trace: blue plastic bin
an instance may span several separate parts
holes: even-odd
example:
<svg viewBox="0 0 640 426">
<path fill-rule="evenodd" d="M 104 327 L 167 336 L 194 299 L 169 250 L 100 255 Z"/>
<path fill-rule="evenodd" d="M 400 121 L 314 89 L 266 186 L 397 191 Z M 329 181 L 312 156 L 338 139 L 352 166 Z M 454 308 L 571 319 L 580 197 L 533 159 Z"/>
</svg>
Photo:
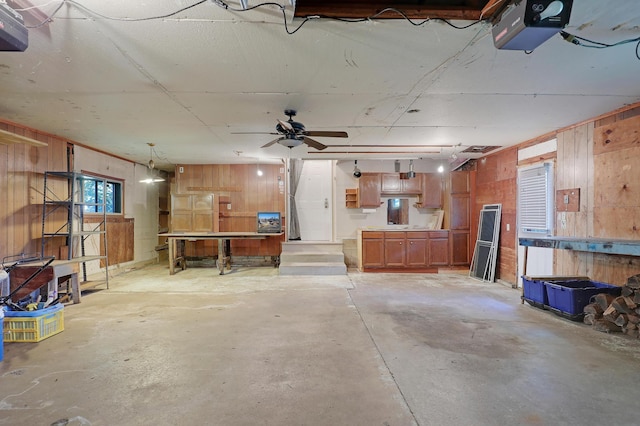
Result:
<svg viewBox="0 0 640 426">
<path fill-rule="evenodd" d="M 523 299 L 533 306 L 545 309 L 549 304 L 545 282 L 562 282 L 576 280 L 589 280 L 589 277 L 577 276 L 532 276 L 522 275 L 523 283 Z"/>
<path fill-rule="evenodd" d="M 548 305 L 550 309 L 571 319 L 580 319 L 583 315 L 583 311 L 585 306 L 590 303 L 591 296 L 601 293 L 606 293 L 618 297 L 621 293 L 621 287 L 590 280 L 569 280 L 571 281 L 559 282 L 558 281 L 552 282 L 548 281 L 544 283 L 548 299 Z"/>
</svg>

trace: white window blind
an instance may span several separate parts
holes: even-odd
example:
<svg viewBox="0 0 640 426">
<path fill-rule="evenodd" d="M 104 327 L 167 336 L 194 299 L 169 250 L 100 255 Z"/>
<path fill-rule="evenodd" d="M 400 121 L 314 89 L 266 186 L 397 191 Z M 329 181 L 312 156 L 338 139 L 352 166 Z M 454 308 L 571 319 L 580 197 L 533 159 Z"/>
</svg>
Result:
<svg viewBox="0 0 640 426">
<path fill-rule="evenodd" d="M 551 168 L 552 164 L 547 163 L 518 171 L 518 208 L 519 228 L 522 233 L 530 233 L 551 235 L 553 230 L 553 190 Z"/>
</svg>

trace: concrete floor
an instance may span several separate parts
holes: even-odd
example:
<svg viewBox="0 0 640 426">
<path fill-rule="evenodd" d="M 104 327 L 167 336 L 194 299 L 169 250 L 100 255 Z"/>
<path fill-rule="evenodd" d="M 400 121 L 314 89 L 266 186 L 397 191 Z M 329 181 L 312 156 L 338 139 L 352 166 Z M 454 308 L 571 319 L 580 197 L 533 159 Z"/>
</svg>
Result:
<svg viewBox="0 0 640 426">
<path fill-rule="evenodd" d="M 638 425 L 640 420 L 636 407 L 640 397 L 640 342 L 621 335 L 607 335 L 520 303 L 519 292 L 503 285 L 478 282 L 460 274 L 364 274 L 351 271 L 348 276 L 280 277 L 274 268 L 239 268 L 222 277 L 210 268 L 192 268 L 169 277 L 166 265 L 156 265 L 111 279 L 111 289 L 84 295 L 82 303 L 65 307 L 65 331 L 39 343 L 5 343 L 4 362 L 0 363 L 0 425 L 495 425 Z"/>
</svg>

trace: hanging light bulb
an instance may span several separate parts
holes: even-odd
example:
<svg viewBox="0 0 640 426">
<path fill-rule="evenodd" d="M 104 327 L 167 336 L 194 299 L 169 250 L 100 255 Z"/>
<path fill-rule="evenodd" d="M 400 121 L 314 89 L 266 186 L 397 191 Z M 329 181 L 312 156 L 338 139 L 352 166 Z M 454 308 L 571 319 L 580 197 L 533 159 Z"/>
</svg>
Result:
<svg viewBox="0 0 640 426">
<path fill-rule="evenodd" d="M 437 170 L 439 173 L 443 173 L 444 171 L 444 166 L 441 164 L 440 164 Z"/>
<path fill-rule="evenodd" d="M 416 176 L 416 174 L 413 168 L 413 160 L 410 160 L 409 165 L 409 171 L 407 174 L 407 178 L 415 178 Z"/>
<path fill-rule="evenodd" d="M 147 174 L 147 178 L 140 180 L 141 183 L 153 184 L 155 182 L 162 182 L 166 180 L 154 172 L 155 166 L 153 159 L 153 147 L 156 145 L 152 143 L 148 143 L 150 150 L 150 159 L 148 163 Z"/>
</svg>

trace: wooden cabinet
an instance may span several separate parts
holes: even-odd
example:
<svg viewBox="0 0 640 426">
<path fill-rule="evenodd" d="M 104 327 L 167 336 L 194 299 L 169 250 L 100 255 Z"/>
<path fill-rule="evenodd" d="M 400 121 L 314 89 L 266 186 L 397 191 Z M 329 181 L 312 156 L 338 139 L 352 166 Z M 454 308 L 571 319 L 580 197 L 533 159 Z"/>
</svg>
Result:
<svg viewBox="0 0 640 426">
<path fill-rule="evenodd" d="M 428 260 L 427 233 L 423 232 L 406 232 L 406 265 L 409 267 L 417 267 L 424 266 L 429 264 Z"/>
<path fill-rule="evenodd" d="M 359 201 L 360 203 L 359 207 L 364 208 L 378 208 L 381 204 L 381 178 L 379 173 L 362 173 L 362 175 L 359 179 Z"/>
<path fill-rule="evenodd" d="M 398 267 L 402 267 L 406 266 L 406 247 L 405 232 L 385 232 L 384 244 L 385 256 L 385 267 L 391 268 Z"/>
<path fill-rule="evenodd" d="M 397 194 L 401 193 L 401 184 L 398 173 L 381 173 L 381 192 L 387 194 Z"/>
<path fill-rule="evenodd" d="M 429 257 L 428 264 L 431 266 L 449 266 L 449 231 L 435 231 L 429 233 L 428 248 Z"/>
<path fill-rule="evenodd" d="M 422 182 L 419 177 L 408 179 L 402 179 L 400 173 L 381 173 L 381 193 L 392 195 L 416 195 L 422 193 Z"/>
<path fill-rule="evenodd" d="M 416 203 L 416 207 L 423 208 L 442 208 L 443 203 L 442 178 L 441 174 L 435 173 L 425 173 L 420 175 L 422 182 L 422 188 L 418 198 L 418 202 Z"/>
<path fill-rule="evenodd" d="M 360 264 L 361 270 L 368 271 L 376 271 L 415 272 L 420 271 L 436 273 L 438 266 L 449 266 L 449 231 L 362 231 L 359 244 L 362 246 Z"/>
<path fill-rule="evenodd" d="M 362 232 L 362 243 L 361 264 L 363 268 L 380 268 L 384 267 L 384 232 Z"/>
<path fill-rule="evenodd" d="M 461 266 L 470 265 L 471 261 L 470 256 L 470 234 L 468 230 L 450 230 L 451 249 L 450 264 L 453 266 Z"/>
<path fill-rule="evenodd" d="M 360 207 L 359 198 L 359 189 L 357 188 L 347 188 L 345 191 L 345 196 L 346 208 L 358 208 Z"/>
<path fill-rule="evenodd" d="M 471 219 L 470 217 L 472 200 L 471 195 L 471 177 L 469 171 L 458 171 L 450 173 L 450 192 L 449 199 L 450 221 L 451 238 L 450 257 L 451 265 L 458 266 L 470 265 L 471 252 L 470 241 Z"/>
<path fill-rule="evenodd" d="M 217 225 L 217 205 L 214 205 L 214 194 L 171 194 L 171 232 L 218 232 Z"/>
<path fill-rule="evenodd" d="M 470 175 L 469 171 L 455 171 L 450 173 L 450 194 L 466 194 L 470 193 Z"/>
</svg>

